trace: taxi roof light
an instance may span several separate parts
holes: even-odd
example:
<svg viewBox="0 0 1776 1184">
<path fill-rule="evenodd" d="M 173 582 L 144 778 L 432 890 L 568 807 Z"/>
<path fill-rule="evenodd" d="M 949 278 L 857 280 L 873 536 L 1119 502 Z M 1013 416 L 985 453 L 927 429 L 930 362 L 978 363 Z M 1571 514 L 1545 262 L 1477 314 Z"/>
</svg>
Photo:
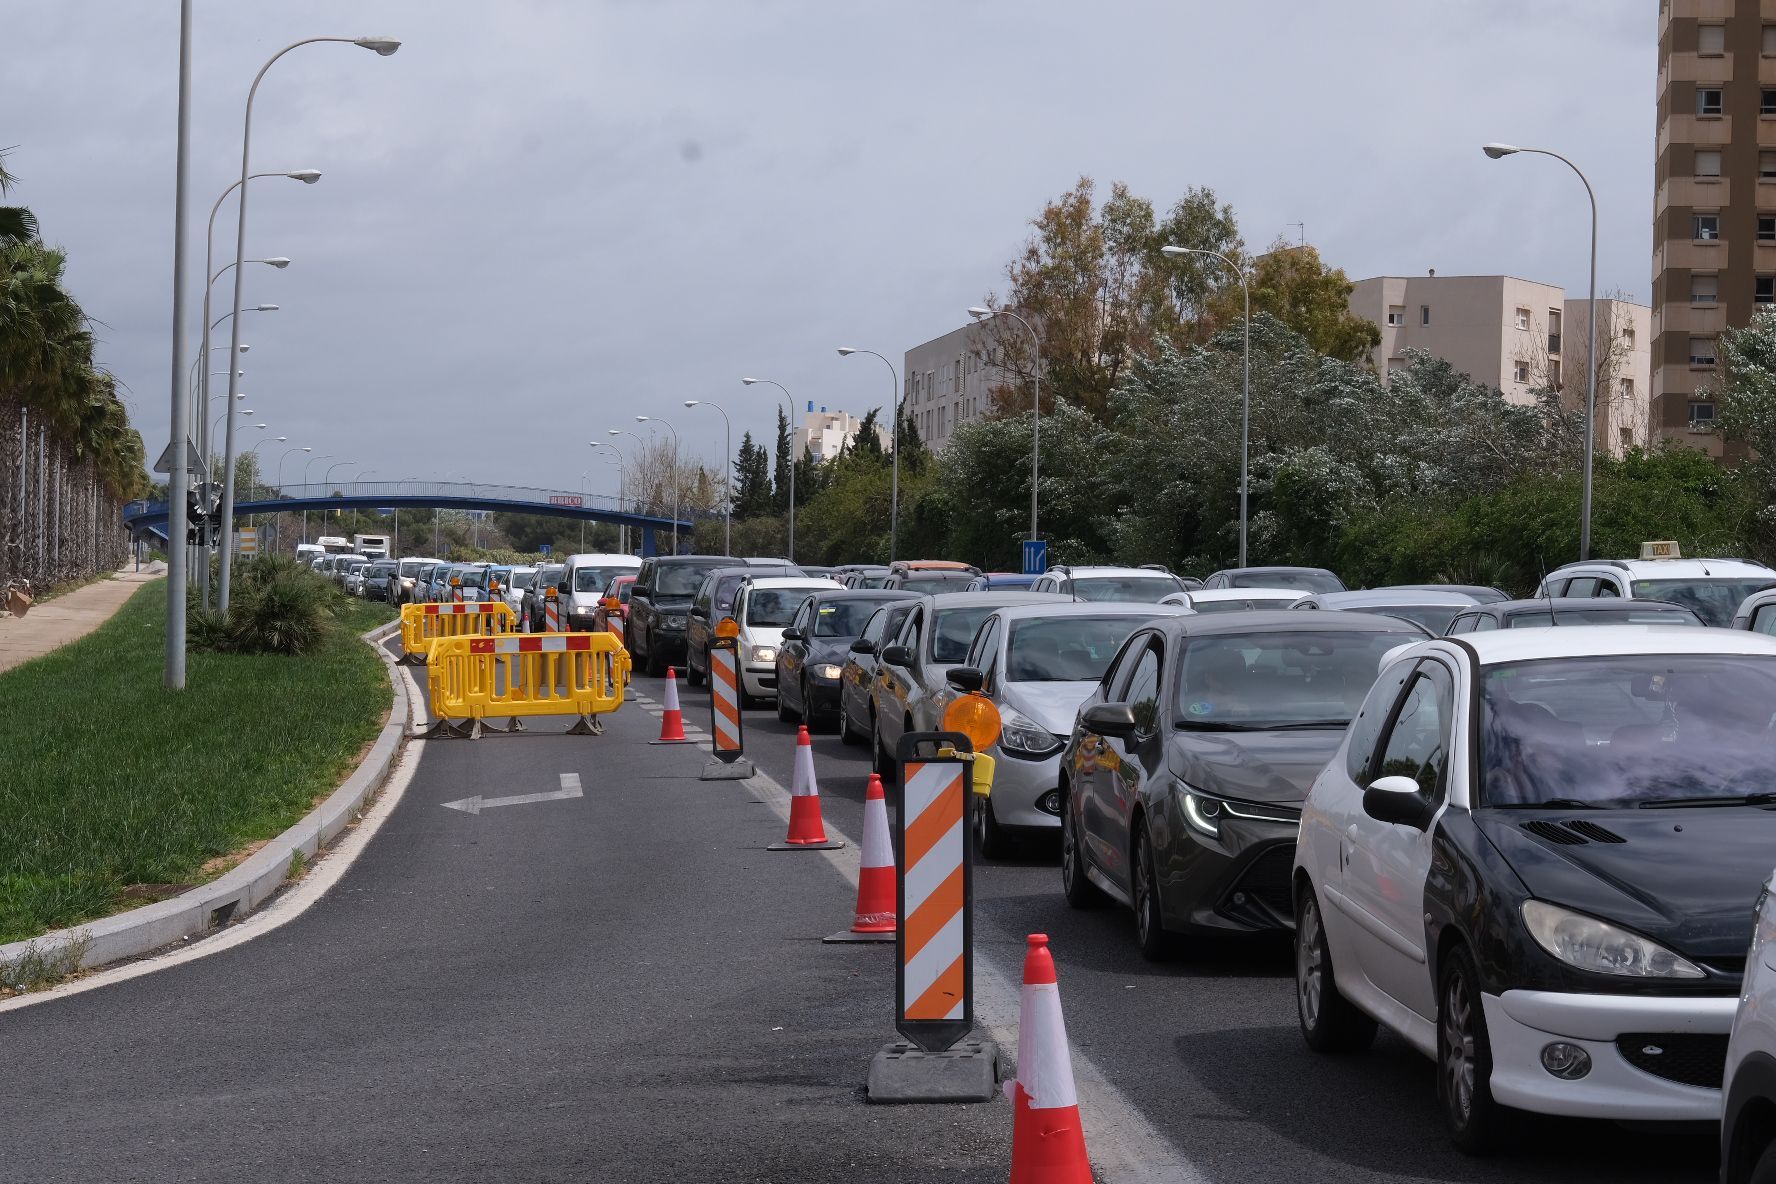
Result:
<svg viewBox="0 0 1776 1184">
<path fill-rule="evenodd" d="M 1644 560 L 1671 559 L 1677 559 L 1682 557 L 1679 542 L 1667 540 L 1665 541 L 1643 541 L 1640 550 L 1640 558 Z"/>
</svg>

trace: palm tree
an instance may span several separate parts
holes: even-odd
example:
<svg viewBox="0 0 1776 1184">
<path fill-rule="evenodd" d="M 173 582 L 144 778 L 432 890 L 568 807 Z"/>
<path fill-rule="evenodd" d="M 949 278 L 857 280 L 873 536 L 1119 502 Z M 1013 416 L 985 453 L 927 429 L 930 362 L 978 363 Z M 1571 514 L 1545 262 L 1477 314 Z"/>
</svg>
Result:
<svg viewBox="0 0 1776 1184">
<path fill-rule="evenodd" d="M 14 242 L 37 238 L 39 230 L 37 220 L 30 210 L 24 207 L 0 205 L 0 243 Z M 4 163 L 5 150 L 0 150 L 0 198 L 8 195 L 17 178 L 6 170 Z"/>
</svg>

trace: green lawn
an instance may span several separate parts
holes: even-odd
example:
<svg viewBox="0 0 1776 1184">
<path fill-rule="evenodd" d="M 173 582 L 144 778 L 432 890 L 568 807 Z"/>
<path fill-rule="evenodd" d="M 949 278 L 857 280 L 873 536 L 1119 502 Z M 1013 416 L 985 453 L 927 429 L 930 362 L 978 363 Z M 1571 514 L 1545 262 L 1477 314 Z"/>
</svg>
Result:
<svg viewBox="0 0 1776 1184">
<path fill-rule="evenodd" d="M 145 586 L 100 630 L 50 655 L 0 675 L 0 936 L 0 944 L 97 918 L 205 878 L 205 864 L 286 829 L 339 783 L 377 732 L 391 703 L 386 673 L 378 657 L 355 636 L 393 616 L 387 605 L 339 599 L 324 645 L 308 657 L 190 653 L 186 691 L 174 694 L 161 688 L 167 586 L 163 580 Z"/>
</svg>

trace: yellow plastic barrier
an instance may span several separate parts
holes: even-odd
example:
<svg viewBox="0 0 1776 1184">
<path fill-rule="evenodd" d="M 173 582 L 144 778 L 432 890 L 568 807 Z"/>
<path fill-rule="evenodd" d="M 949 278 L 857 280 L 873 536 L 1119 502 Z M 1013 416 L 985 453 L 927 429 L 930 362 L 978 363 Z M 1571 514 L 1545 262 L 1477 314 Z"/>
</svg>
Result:
<svg viewBox="0 0 1776 1184">
<path fill-rule="evenodd" d="M 485 719 L 510 718 L 510 727 L 494 731 L 525 732 L 520 716 L 574 715 L 578 718 L 566 734 L 595 735 L 603 731 L 597 716 L 619 709 L 630 674 L 630 658 L 618 640 L 608 632 L 441 638 L 433 641 L 427 658 L 430 710 L 436 721 L 423 735 L 480 737 Z M 466 727 L 451 721 L 468 721 Z"/>
<path fill-rule="evenodd" d="M 518 632 L 517 616 L 506 602 L 466 602 L 411 604 L 402 606 L 401 627 L 405 663 L 423 664 L 433 642 L 439 638 L 512 634 Z"/>
</svg>

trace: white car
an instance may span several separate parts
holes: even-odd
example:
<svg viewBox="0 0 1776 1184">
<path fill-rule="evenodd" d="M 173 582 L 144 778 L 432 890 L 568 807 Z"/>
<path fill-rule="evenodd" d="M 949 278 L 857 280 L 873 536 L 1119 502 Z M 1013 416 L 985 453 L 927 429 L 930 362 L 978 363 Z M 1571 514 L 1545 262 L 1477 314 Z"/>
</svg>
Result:
<svg viewBox="0 0 1776 1184">
<path fill-rule="evenodd" d="M 502 586 L 501 596 L 517 615 L 522 613 L 523 592 L 535 579 L 537 567 L 529 565 L 514 565 L 509 569 L 508 577 Z"/>
<path fill-rule="evenodd" d="M 1296 588 L 1237 588 L 1203 589 L 1175 592 L 1163 597 L 1159 604 L 1180 606 L 1198 613 L 1285 609 L 1293 607 L 1305 594 Z"/>
<path fill-rule="evenodd" d="M 343 576 L 341 581 L 343 589 L 347 595 L 361 597 L 363 593 L 363 577 L 369 565 L 369 560 L 355 560 L 345 567 Z"/>
<path fill-rule="evenodd" d="M 568 557 L 565 572 L 560 585 L 562 594 L 559 606 L 563 628 L 574 631 L 592 631 L 600 600 L 611 579 L 619 575 L 636 575 L 641 567 L 641 560 L 634 556 L 621 554 L 578 553 Z"/>
<path fill-rule="evenodd" d="M 1731 626 L 1738 607 L 1753 593 L 1776 585 L 1776 571 L 1760 563 L 1734 559 L 1665 559 L 1595 560 L 1564 565 L 1545 576 L 1535 597 L 1603 597 L 1649 599 L 1677 603 L 1694 611 L 1708 626 Z M 1670 548 L 1675 551 L 1675 544 L 1648 544 Z"/>
<path fill-rule="evenodd" d="M 1392 652 L 1337 752 L 1309 790 L 1294 862 L 1298 1010 L 1304 1038 L 1318 1052 L 1360 1051 L 1383 1024 L 1435 1062 L 1444 1124 L 1459 1147 L 1480 1152 L 1508 1135 L 1509 1107 L 1552 1115 L 1643 1121 L 1712 1121 L 1720 1116 L 1724 1062 L 1755 901 L 1776 849 L 1775 639 L 1744 631 L 1627 625 L 1569 629 L 1502 630 L 1424 641 Z"/>
<path fill-rule="evenodd" d="M 1029 591 L 1067 595 L 1080 600 L 1110 602 L 1155 603 L 1170 595 L 1188 591 L 1183 581 L 1162 567 L 1073 566 L 1051 567 L 1030 585 Z"/>
<path fill-rule="evenodd" d="M 1756 902 L 1754 932 L 1746 960 L 1744 981 L 1726 1055 L 1721 1140 L 1722 1184 L 1769 1184 L 1776 1179 L 1776 876 L 1772 876 Z"/>
<path fill-rule="evenodd" d="M 805 599 L 816 591 L 842 589 L 842 585 L 833 580 L 803 577 L 770 577 L 745 581 L 736 595 L 732 614 L 739 626 L 738 647 L 741 670 L 741 692 L 743 699 L 762 700 L 775 698 L 777 691 L 776 660 L 782 641 L 782 634 Z"/>
</svg>

